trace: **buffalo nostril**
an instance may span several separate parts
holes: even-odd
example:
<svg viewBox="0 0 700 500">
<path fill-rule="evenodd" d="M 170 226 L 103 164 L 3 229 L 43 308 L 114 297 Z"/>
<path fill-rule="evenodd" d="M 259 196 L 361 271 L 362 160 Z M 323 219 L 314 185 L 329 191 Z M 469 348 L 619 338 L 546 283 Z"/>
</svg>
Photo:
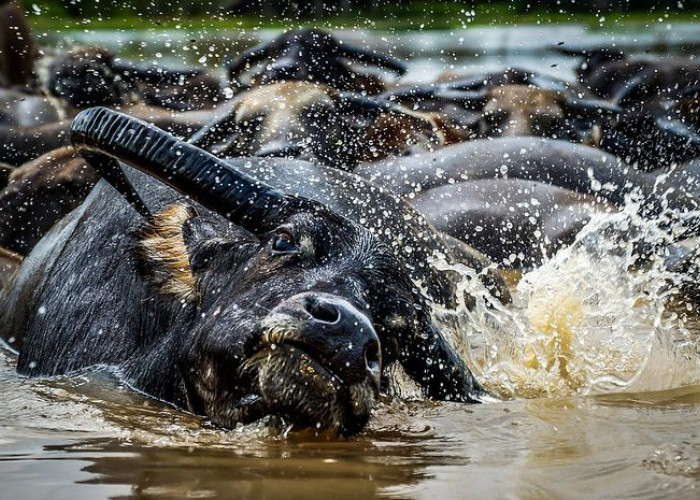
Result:
<svg viewBox="0 0 700 500">
<path fill-rule="evenodd" d="M 368 344 L 365 349 L 364 353 L 365 363 L 367 368 L 373 375 L 378 376 L 380 372 L 381 368 L 381 355 L 379 342 L 372 341 Z"/>
<path fill-rule="evenodd" d="M 332 324 L 337 323 L 340 319 L 341 316 L 340 311 L 335 305 L 329 302 L 321 300 L 311 300 L 306 305 L 307 312 L 315 319 L 322 322 Z"/>
</svg>

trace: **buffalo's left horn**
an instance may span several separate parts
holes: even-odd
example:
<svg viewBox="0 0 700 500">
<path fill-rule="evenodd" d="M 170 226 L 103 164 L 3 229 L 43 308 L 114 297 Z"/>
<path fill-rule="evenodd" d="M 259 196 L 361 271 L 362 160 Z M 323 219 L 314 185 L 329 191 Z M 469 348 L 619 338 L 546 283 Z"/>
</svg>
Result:
<svg viewBox="0 0 700 500">
<path fill-rule="evenodd" d="M 138 119 L 101 107 L 87 109 L 77 115 L 71 126 L 71 140 L 74 146 L 86 159 L 143 214 L 142 202 L 134 201 L 135 192 L 120 168 L 117 159 L 157 179 L 219 214 L 255 233 L 264 232 L 276 226 L 287 217 L 301 210 L 315 211 L 324 208 L 321 204 L 308 199 L 287 196 L 277 189 L 246 174 L 236 167 L 236 161 L 224 161 L 197 147 L 179 140 L 163 130 Z"/>
</svg>

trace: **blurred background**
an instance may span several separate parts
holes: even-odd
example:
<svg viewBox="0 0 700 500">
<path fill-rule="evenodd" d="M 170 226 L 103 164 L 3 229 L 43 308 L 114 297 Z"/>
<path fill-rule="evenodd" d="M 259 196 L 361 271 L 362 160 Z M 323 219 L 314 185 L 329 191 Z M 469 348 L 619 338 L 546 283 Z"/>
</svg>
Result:
<svg viewBox="0 0 700 500">
<path fill-rule="evenodd" d="M 57 20 L 76 20 L 80 22 L 115 27 L 136 19 L 157 20 L 167 26 L 170 21 L 204 19 L 212 23 L 237 23 L 242 26 L 274 27 L 283 23 L 296 22 L 302 24 L 321 19 L 326 27 L 349 27 L 369 24 L 373 27 L 385 29 L 442 29 L 464 27 L 466 23 L 485 24 L 555 23 L 569 21 L 599 23 L 601 15 L 606 15 L 608 23 L 623 20 L 641 20 L 661 14 L 673 20 L 696 20 L 700 9 L 700 0 L 514 0 L 509 2 L 501 0 L 455 0 L 449 1 L 433 0 L 428 2 L 409 0 L 341 0 L 335 1 L 313 0 L 296 1 L 282 0 L 152 0 L 148 1 L 80 0 L 21 0 L 38 25 L 54 26 Z"/>
</svg>

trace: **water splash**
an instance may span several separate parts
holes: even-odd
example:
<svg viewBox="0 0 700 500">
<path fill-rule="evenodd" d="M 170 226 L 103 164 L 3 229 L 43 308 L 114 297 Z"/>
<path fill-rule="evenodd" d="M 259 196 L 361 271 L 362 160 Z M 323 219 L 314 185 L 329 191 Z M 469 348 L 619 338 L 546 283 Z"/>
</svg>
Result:
<svg viewBox="0 0 700 500">
<path fill-rule="evenodd" d="M 530 398 L 631 391 L 661 390 L 700 382 L 700 369 L 697 333 L 693 333 L 683 321 L 684 317 L 669 306 L 672 299 L 677 298 L 679 277 L 664 268 L 662 257 L 653 258 L 638 270 L 638 250 L 640 242 L 662 241 L 666 234 L 655 223 L 644 220 L 637 215 L 638 206 L 633 203 L 620 213 L 596 215 L 581 232 L 573 245 L 561 251 L 539 268 L 524 275 L 514 291 L 514 303 L 506 308 L 488 295 L 474 271 L 462 266 L 449 265 L 442 259 L 432 263 L 440 270 L 456 271 L 462 275 L 460 289 L 476 298 L 476 306 L 469 311 L 463 304 L 455 311 L 440 310 L 436 315 L 479 380 L 492 392 L 502 397 Z M 691 313 L 695 307 L 684 304 Z"/>
</svg>

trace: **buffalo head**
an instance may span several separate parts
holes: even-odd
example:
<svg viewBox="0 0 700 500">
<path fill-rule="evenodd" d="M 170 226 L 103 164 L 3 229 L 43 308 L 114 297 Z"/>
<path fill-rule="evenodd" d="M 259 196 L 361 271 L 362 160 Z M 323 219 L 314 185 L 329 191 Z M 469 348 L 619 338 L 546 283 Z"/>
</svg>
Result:
<svg viewBox="0 0 700 500">
<path fill-rule="evenodd" d="M 53 59 L 48 66 L 46 86 L 50 93 L 78 109 L 101 105 L 108 106 L 119 106 L 141 101 L 150 105 L 174 109 L 180 111 L 213 107 L 223 97 L 218 79 L 199 68 L 172 69 L 151 63 L 137 63 L 117 57 L 110 51 L 104 48 L 95 46 L 75 48 Z"/>
<path fill-rule="evenodd" d="M 403 152 L 416 145 L 430 148 L 442 142 L 437 123 L 430 114 L 412 111 L 385 100 L 339 91 L 330 87 L 303 82 L 281 82 L 249 89 L 237 95 L 230 113 L 201 130 L 190 139 L 192 143 L 226 157 L 255 156 L 289 157 L 320 161 L 326 165 L 350 170 L 360 161 L 372 161 Z"/>
<path fill-rule="evenodd" d="M 258 67 L 264 61 L 266 65 L 252 75 L 249 84 L 253 86 L 283 81 L 305 81 L 330 86 L 338 89 L 376 94 L 383 89 L 383 83 L 378 77 L 369 73 L 363 73 L 350 67 L 348 61 L 377 67 L 400 74 L 405 73 L 406 67 L 396 59 L 340 42 L 331 34 L 317 29 L 299 29 L 287 32 L 274 39 L 247 50 L 238 57 L 227 63 L 227 67 L 230 80 L 238 86 L 243 86 L 238 79 L 244 72 Z"/>
<path fill-rule="evenodd" d="M 392 252 L 371 231 L 311 200 L 288 195 L 242 172 L 237 165 L 250 160 L 223 161 L 144 122 L 99 107 L 79 113 L 72 126 L 72 141 L 80 153 L 144 216 L 140 223 L 130 215 L 132 229 L 116 239 L 135 259 L 110 255 L 103 261 L 91 260 L 90 270 L 75 270 L 75 265 L 66 264 L 80 292 L 106 297 L 121 289 L 110 309 L 124 310 L 125 319 L 110 313 L 107 324 L 120 323 L 112 338 L 98 337 L 101 306 L 80 317 L 91 325 L 82 333 L 64 327 L 56 315 L 48 325 L 21 325 L 24 320 L 43 322 L 42 316 L 11 315 L 12 305 L 1 311 L 4 337 L 29 332 L 21 342 L 18 371 L 32 375 L 62 373 L 99 363 L 117 364 L 129 383 L 140 390 L 210 418 L 225 427 L 275 414 L 295 424 L 350 434 L 362 429 L 378 396 L 382 367 L 397 360 L 430 397 L 471 402 L 480 388 L 430 318 L 430 306 Z M 169 203 L 153 214 L 139 194 L 165 188 L 136 176 L 139 193 L 115 159 L 123 161 L 188 196 L 189 201 Z M 83 229 L 96 232 L 77 244 L 88 255 L 103 245 L 102 239 L 119 230 L 102 221 Z M 73 350 L 56 349 L 56 342 L 65 347 L 70 342 Z M 108 280 L 93 266 L 104 267 Z M 124 272 L 115 272 L 115 265 L 127 266 Z M 120 289 L 119 279 L 131 284 Z M 109 203 L 100 196 L 93 203 Z M 45 282 L 39 294 L 51 288 Z"/>
</svg>

